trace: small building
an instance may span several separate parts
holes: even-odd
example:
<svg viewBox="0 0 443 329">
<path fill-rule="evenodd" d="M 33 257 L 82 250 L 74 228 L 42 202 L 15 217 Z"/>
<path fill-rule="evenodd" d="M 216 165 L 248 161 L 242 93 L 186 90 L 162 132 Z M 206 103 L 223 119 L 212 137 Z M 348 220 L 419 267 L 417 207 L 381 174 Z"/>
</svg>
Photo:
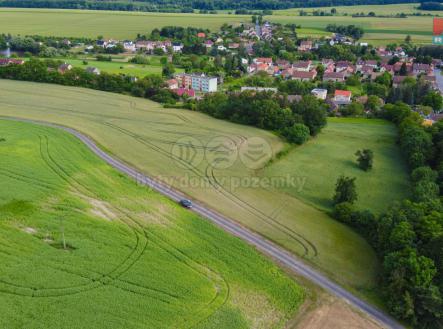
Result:
<svg viewBox="0 0 443 329">
<path fill-rule="evenodd" d="M 264 92 L 272 92 L 276 93 L 278 90 L 277 88 L 265 87 L 253 87 L 243 86 L 245 87 L 241 87 L 241 92 L 247 91 Z"/>
<path fill-rule="evenodd" d="M 327 96 L 327 89 L 317 88 L 313 88 L 315 89 L 311 90 L 311 94 L 315 96 L 316 98 L 320 99 L 325 100 Z"/>
<path fill-rule="evenodd" d="M 272 58 L 265 58 L 261 57 L 259 58 L 255 58 L 253 59 L 253 63 L 257 64 L 261 64 L 272 65 L 273 63 L 273 62 Z"/>
<path fill-rule="evenodd" d="M 412 69 L 412 71 L 414 75 L 423 74 L 427 74 L 430 72 L 432 72 L 432 68 L 431 65 L 427 64 L 418 63 L 414 63 Z"/>
<path fill-rule="evenodd" d="M 207 35 L 203 32 L 199 32 L 198 34 L 197 32 L 197 37 L 200 38 L 205 38 L 206 36 Z"/>
<path fill-rule="evenodd" d="M 393 79 L 393 87 L 397 87 L 408 77 L 406 76 L 394 76 Z"/>
<path fill-rule="evenodd" d="M 124 47 L 125 51 L 130 52 L 135 52 L 136 50 L 136 46 L 134 42 L 130 41 L 124 41 L 123 44 L 123 49 Z"/>
<path fill-rule="evenodd" d="M 87 67 L 86 69 L 86 73 L 87 71 L 88 73 L 96 75 L 100 75 L 100 70 L 98 68 L 94 67 Z"/>
<path fill-rule="evenodd" d="M 171 79 L 166 81 L 166 86 L 167 84 L 168 89 L 177 89 L 179 88 L 178 81 L 175 79 Z"/>
<path fill-rule="evenodd" d="M 181 52 L 184 47 L 183 43 L 177 42 L 173 42 L 172 44 L 172 48 L 174 52 Z"/>
<path fill-rule="evenodd" d="M 310 61 L 300 61 L 293 63 L 292 68 L 296 71 L 304 72 L 308 72 L 311 70 L 311 66 L 312 62 Z"/>
<path fill-rule="evenodd" d="M 23 65 L 25 63 L 24 60 L 11 58 L 0 58 L 0 66 L 7 66 L 12 64 L 13 65 Z"/>
<path fill-rule="evenodd" d="M 334 97 L 334 103 L 336 103 L 338 105 L 347 105 L 351 103 L 352 92 L 351 91 L 343 90 L 335 90 Z"/>
<path fill-rule="evenodd" d="M 204 46 L 207 48 L 212 48 L 212 47 L 214 44 L 215 43 L 211 40 L 207 40 L 204 42 Z"/>
<path fill-rule="evenodd" d="M 65 64 L 61 64 L 58 68 L 58 72 L 61 74 L 64 74 L 72 69 L 72 65 L 67 63 L 63 63 Z"/>
<path fill-rule="evenodd" d="M 345 72 L 325 72 L 323 75 L 323 81 L 344 82 L 345 80 Z"/>
<path fill-rule="evenodd" d="M 306 41 L 301 41 L 299 48 L 298 46 L 298 51 L 299 51 L 303 52 L 312 50 L 313 46 L 313 42 L 309 40 L 304 40 Z"/>
<path fill-rule="evenodd" d="M 310 81 L 314 79 L 317 75 L 317 71 L 315 70 L 313 70 L 308 72 L 302 71 L 294 71 L 292 74 L 292 80 L 306 81 Z"/>
<path fill-rule="evenodd" d="M 195 90 L 191 89 L 183 88 L 179 88 L 175 89 L 172 89 L 172 91 L 180 97 L 186 96 L 189 97 L 195 97 Z"/>
</svg>

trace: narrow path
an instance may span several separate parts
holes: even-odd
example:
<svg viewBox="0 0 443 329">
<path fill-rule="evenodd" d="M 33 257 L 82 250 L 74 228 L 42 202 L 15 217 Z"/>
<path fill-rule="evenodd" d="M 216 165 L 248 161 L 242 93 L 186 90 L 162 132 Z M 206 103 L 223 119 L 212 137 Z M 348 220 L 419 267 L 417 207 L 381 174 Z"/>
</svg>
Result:
<svg viewBox="0 0 443 329">
<path fill-rule="evenodd" d="M 384 327 L 398 329 L 404 327 L 388 315 L 354 295 L 332 281 L 322 274 L 298 259 L 295 256 L 261 236 L 254 233 L 232 220 L 227 218 L 199 203 L 194 203 L 192 211 L 204 217 L 230 233 L 238 237 L 252 245 L 262 252 L 278 261 L 299 275 L 304 277 L 318 285 L 333 295 L 343 299 L 378 322 Z M 27 122 L 51 127 L 63 130 L 73 135 L 79 139 L 94 153 L 110 165 L 119 171 L 131 177 L 141 184 L 149 187 L 177 202 L 182 199 L 187 198 L 184 194 L 153 179 L 143 174 L 100 149 L 92 139 L 74 129 L 59 125 L 38 121 L 15 118 L 4 118 L 12 120 Z"/>
</svg>

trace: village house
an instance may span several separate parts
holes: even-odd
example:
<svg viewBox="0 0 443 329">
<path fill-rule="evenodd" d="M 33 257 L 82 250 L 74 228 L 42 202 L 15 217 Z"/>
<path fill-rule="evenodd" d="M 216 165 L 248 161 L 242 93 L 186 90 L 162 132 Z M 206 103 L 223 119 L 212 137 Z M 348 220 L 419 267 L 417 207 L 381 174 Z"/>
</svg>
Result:
<svg viewBox="0 0 443 329">
<path fill-rule="evenodd" d="M 184 47 L 183 43 L 177 42 L 173 42 L 172 44 L 172 48 L 174 52 L 181 52 Z"/>
<path fill-rule="evenodd" d="M 243 86 L 245 87 L 241 87 L 241 92 L 247 91 L 264 92 L 272 92 L 276 93 L 278 90 L 277 88 L 265 87 L 255 87 Z"/>
<path fill-rule="evenodd" d="M 317 88 L 315 88 L 311 90 L 311 94 L 315 96 L 316 98 L 320 99 L 325 100 L 327 96 L 327 89 Z"/>
<path fill-rule="evenodd" d="M 257 64 L 261 64 L 272 65 L 273 63 L 273 62 L 272 58 L 268 57 L 270 58 L 258 57 L 260 58 L 255 58 L 253 59 L 253 63 Z"/>
<path fill-rule="evenodd" d="M 344 82 L 345 80 L 345 73 L 343 72 L 325 72 L 323 75 L 323 81 L 328 82 L 328 81 L 339 82 Z"/>
<path fill-rule="evenodd" d="M 21 65 L 25 63 L 24 60 L 11 58 L 0 58 L 0 66 L 5 66 L 13 64 L 14 65 Z"/>
<path fill-rule="evenodd" d="M 65 63 L 63 64 L 62 64 L 58 67 L 58 71 L 60 74 L 64 74 L 69 71 L 73 68 L 71 64 Z"/>
<path fill-rule="evenodd" d="M 294 71 L 303 72 L 308 72 L 311 70 L 311 66 L 312 62 L 310 61 L 300 61 L 293 63 L 292 67 Z"/>
<path fill-rule="evenodd" d="M 214 44 L 215 43 L 211 40 L 207 40 L 204 42 L 204 46 L 207 48 L 212 48 Z"/>
<path fill-rule="evenodd" d="M 292 80 L 306 81 L 310 81 L 314 79 L 317 75 L 317 71 L 315 70 L 313 70 L 308 72 L 304 71 L 294 71 L 292 74 Z"/>
<path fill-rule="evenodd" d="M 178 81 L 175 79 L 170 79 L 166 81 L 166 86 L 167 84 L 168 89 L 178 89 L 179 87 Z"/>
<path fill-rule="evenodd" d="M 427 64 L 418 63 L 414 63 L 412 69 L 412 73 L 415 75 L 424 74 L 428 74 L 432 73 L 432 69 L 431 65 Z"/>
<path fill-rule="evenodd" d="M 172 89 L 171 91 L 173 92 L 180 97 L 186 96 L 189 97 L 194 98 L 195 96 L 195 90 L 191 89 L 189 89 L 181 87 L 181 88 Z"/>
<path fill-rule="evenodd" d="M 351 103 L 351 98 L 352 94 L 351 91 L 343 90 L 335 90 L 334 96 L 333 100 L 335 104 L 340 105 L 347 105 Z"/>
<path fill-rule="evenodd" d="M 393 79 L 393 87 L 397 87 L 408 77 L 406 76 L 394 76 Z"/>
<path fill-rule="evenodd" d="M 351 63 L 347 61 L 338 61 L 335 65 L 335 71 L 338 72 L 344 72 L 346 76 L 355 73 L 356 70 L 354 65 Z"/>
<path fill-rule="evenodd" d="M 88 73 L 96 75 L 100 75 L 100 70 L 98 68 L 94 67 L 87 67 L 86 69 L 86 73 L 87 71 Z"/>
<path fill-rule="evenodd" d="M 136 51 L 136 47 L 134 43 L 135 42 L 129 41 L 124 41 L 123 44 L 123 49 L 124 47 L 125 51 L 130 52 L 134 52 Z"/>
<path fill-rule="evenodd" d="M 373 70 L 378 68 L 378 64 L 376 60 L 363 60 L 359 59 L 356 63 L 356 69 L 357 71 L 361 71 L 363 67 L 371 67 Z"/>
<path fill-rule="evenodd" d="M 422 78 L 423 80 L 428 82 L 431 86 L 434 89 L 438 89 L 437 80 L 436 81 L 436 76 L 432 75 L 425 75 L 427 76 L 422 76 Z"/>
<path fill-rule="evenodd" d="M 298 51 L 299 51 L 303 52 L 312 50 L 313 46 L 313 42 L 309 40 L 304 40 L 306 41 L 301 41 L 299 48 L 298 46 Z"/>
</svg>

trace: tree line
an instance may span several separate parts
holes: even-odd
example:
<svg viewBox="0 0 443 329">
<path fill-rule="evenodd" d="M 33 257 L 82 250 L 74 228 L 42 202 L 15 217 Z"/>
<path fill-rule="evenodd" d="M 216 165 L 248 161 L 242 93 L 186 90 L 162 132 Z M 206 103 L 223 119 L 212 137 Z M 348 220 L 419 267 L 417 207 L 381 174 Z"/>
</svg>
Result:
<svg viewBox="0 0 443 329">
<path fill-rule="evenodd" d="M 88 88 L 105 91 L 118 93 L 122 93 L 138 97 L 148 98 L 158 102 L 169 104 L 174 104 L 178 98 L 174 93 L 164 88 L 164 81 L 162 77 L 155 75 L 149 75 L 141 79 L 137 80 L 131 77 L 120 74 L 101 73 L 100 75 L 93 74 L 88 72 L 82 68 L 74 68 L 61 74 L 57 69 L 63 62 L 49 59 L 45 60 L 32 59 L 21 65 L 16 65 L 0 66 L 0 78 L 6 79 L 30 81 Z"/>
<path fill-rule="evenodd" d="M 245 92 L 235 92 L 227 94 L 222 92 L 207 94 L 202 100 L 197 102 L 195 109 L 202 112 L 217 118 L 239 123 L 277 132 L 291 143 L 302 144 L 310 138 L 308 137 L 317 135 L 326 124 L 327 110 L 327 104 L 311 95 L 304 95 L 298 102 L 289 102 L 287 98 L 284 94 L 269 92 L 263 92 L 247 91 Z"/>
<path fill-rule="evenodd" d="M 399 132 L 398 142 L 410 169 L 412 193 L 408 199 L 395 204 L 387 211 L 380 215 L 375 215 L 368 210 L 356 210 L 353 204 L 357 197 L 354 182 L 356 178 L 342 177 L 338 180 L 336 193 L 334 197 L 335 207 L 333 214 L 335 218 L 351 226 L 365 237 L 374 248 L 382 261 L 382 273 L 380 281 L 387 305 L 391 313 L 400 319 L 407 321 L 417 328 L 441 328 L 443 324 L 443 166 L 443 120 L 430 127 L 425 127 L 419 114 L 411 110 L 410 106 L 402 102 L 383 106 L 382 116 L 396 124 Z"/>
</svg>

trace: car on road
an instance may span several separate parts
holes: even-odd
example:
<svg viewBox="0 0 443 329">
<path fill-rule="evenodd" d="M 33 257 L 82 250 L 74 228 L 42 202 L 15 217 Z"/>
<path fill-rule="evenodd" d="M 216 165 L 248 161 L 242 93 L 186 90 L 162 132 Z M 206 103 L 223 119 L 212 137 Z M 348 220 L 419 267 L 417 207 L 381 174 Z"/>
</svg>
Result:
<svg viewBox="0 0 443 329">
<path fill-rule="evenodd" d="M 183 208 L 188 208 L 188 209 L 192 208 L 192 203 L 191 201 L 186 199 L 181 199 L 183 200 L 179 200 L 181 201 L 179 202 L 181 206 L 185 207 Z"/>
</svg>

